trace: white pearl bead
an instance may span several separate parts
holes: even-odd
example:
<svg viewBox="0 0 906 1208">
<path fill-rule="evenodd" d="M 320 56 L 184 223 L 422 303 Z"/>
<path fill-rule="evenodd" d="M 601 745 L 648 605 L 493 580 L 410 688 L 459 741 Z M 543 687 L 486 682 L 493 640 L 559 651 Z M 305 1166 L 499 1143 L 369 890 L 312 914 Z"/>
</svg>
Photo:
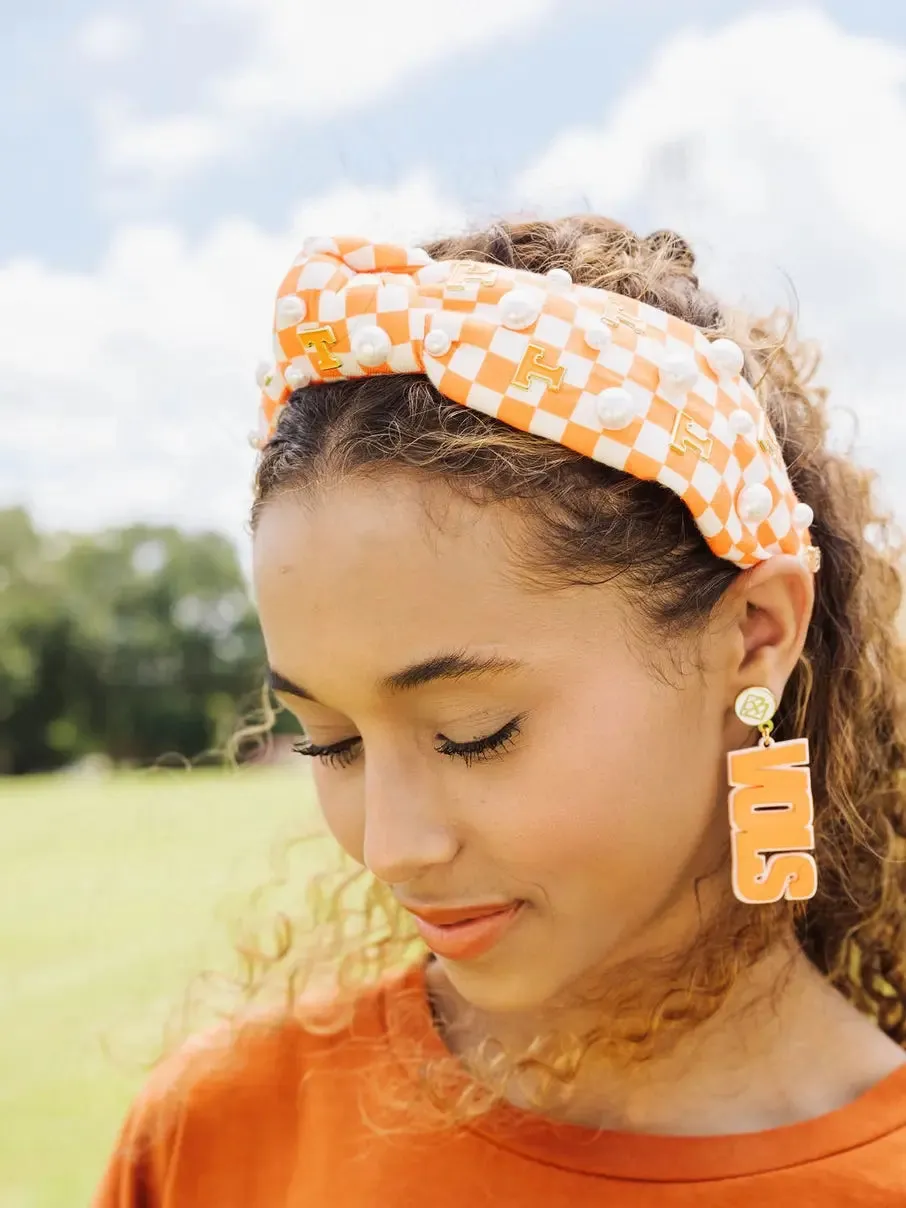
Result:
<svg viewBox="0 0 906 1208">
<path fill-rule="evenodd" d="M 722 376 L 736 376 L 741 372 L 744 364 L 744 355 L 740 346 L 733 341 L 725 338 L 720 338 L 710 344 L 705 356 L 714 372 Z"/>
<path fill-rule="evenodd" d="M 729 420 L 729 425 L 732 432 L 737 435 L 752 435 L 756 430 L 756 423 L 753 417 L 746 411 L 740 408 L 731 413 Z"/>
<path fill-rule="evenodd" d="M 584 335 L 585 342 L 592 348 L 599 351 L 608 346 L 612 341 L 612 334 L 610 328 L 603 326 L 594 326 L 585 330 Z"/>
<path fill-rule="evenodd" d="M 327 237 L 321 236 L 310 236 L 304 240 L 302 247 L 303 254 L 308 257 L 323 253 L 333 253 L 335 249 L 333 240 Z"/>
<path fill-rule="evenodd" d="M 276 321 L 279 329 L 301 322 L 305 318 L 306 308 L 304 301 L 296 295 L 290 295 L 280 299 L 276 308 Z"/>
<path fill-rule="evenodd" d="M 371 325 L 359 328 L 352 340 L 352 352 L 358 362 L 365 367 L 376 367 L 386 362 L 392 350 L 392 345 L 389 335 L 381 328 L 375 325 Z"/>
<path fill-rule="evenodd" d="M 670 353 L 665 357 L 660 369 L 660 374 L 668 384 L 684 389 L 688 389 L 695 383 L 699 376 L 699 369 L 693 353 L 676 350 Z"/>
<path fill-rule="evenodd" d="M 548 280 L 555 288 L 569 288 L 573 283 L 572 277 L 567 270 L 560 268 L 551 268 L 546 275 Z"/>
<path fill-rule="evenodd" d="M 425 266 L 433 261 L 430 255 L 423 247 L 413 247 L 408 249 L 408 260 L 409 264 L 414 265 Z"/>
<path fill-rule="evenodd" d="M 740 518 L 747 523 L 761 522 L 769 516 L 773 508 L 773 499 L 770 489 L 762 483 L 754 483 L 746 487 L 740 492 L 737 503 L 737 508 Z"/>
<path fill-rule="evenodd" d="M 791 518 L 793 526 L 797 531 L 802 531 L 810 527 L 814 520 L 814 511 L 808 504 L 800 502 L 795 505 L 791 514 Z"/>
<path fill-rule="evenodd" d="M 262 390 L 266 388 L 273 379 L 274 367 L 271 363 L 262 360 L 258 365 L 256 371 L 256 381 L 258 385 Z"/>
<path fill-rule="evenodd" d="M 502 297 L 497 305 L 502 322 L 508 327 L 517 330 L 525 329 L 535 323 L 541 312 L 540 304 L 533 295 L 526 290 L 514 288 Z"/>
<path fill-rule="evenodd" d="M 300 366 L 290 365 L 284 373 L 284 379 L 292 391 L 306 386 L 310 383 L 310 376 Z"/>
<path fill-rule="evenodd" d="M 598 418 L 605 429 L 612 430 L 620 430 L 628 426 L 637 416 L 638 410 L 633 396 L 626 390 L 620 387 L 612 387 L 604 390 L 598 397 L 596 404 Z"/>
<path fill-rule="evenodd" d="M 442 356 L 451 348 L 451 339 L 448 333 L 440 329 L 434 329 L 427 334 L 424 341 L 425 350 L 432 356 Z"/>
</svg>

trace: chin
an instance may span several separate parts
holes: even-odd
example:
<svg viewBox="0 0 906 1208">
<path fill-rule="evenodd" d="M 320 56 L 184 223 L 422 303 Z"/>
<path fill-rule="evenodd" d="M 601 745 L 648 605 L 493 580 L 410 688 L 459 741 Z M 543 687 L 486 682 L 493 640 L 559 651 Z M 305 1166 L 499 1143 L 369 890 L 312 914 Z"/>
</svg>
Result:
<svg viewBox="0 0 906 1208">
<path fill-rule="evenodd" d="M 515 1014 L 540 1011 L 563 983 L 554 970 L 537 968 L 528 964 L 521 966 L 499 964 L 489 960 L 468 962 L 448 961 L 438 957 L 438 961 L 449 981 L 461 998 L 479 1011 L 496 1014 Z"/>
</svg>

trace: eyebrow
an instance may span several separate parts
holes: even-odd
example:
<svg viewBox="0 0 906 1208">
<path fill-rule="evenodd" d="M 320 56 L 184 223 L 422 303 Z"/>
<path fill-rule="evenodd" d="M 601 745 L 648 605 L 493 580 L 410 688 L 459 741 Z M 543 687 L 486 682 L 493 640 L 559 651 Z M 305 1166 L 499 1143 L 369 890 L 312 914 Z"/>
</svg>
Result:
<svg viewBox="0 0 906 1208">
<path fill-rule="evenodd" d="M 393 695 L 399 694 L 433 682 L 499 674 L 524 668 L 526 664 L 520 660 L 492 654 L 480 656 L 453 651 L 436 655 L 411 665 L 380 679 L 376 685 L 379 691 Z M 317 698 L 306 689 L 294 683 L 274 668 L 268 668 L 268 682 L 271 689 L 318 703 Z"/>
</svg>

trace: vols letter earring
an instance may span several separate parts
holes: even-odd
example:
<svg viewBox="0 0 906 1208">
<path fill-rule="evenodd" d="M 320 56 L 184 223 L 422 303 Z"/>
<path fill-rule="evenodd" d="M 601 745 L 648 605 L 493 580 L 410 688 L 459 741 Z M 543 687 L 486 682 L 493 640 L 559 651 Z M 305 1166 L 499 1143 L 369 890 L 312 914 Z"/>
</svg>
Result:
<svg viewBox="0 0 906 1208">
<path fill-rule="evenodd" d="M 769 688 L 753 687 L 741 691 L 735 702 L 735 714 L 744 722 L 757 726 L 762 735 L 757 746 L 728 752 L 729 810 L 731 833 L 733 891 L 740 901 L 751 904 L 765 904 L 785 899 L 793 901 L 812 899 L 817 890 L 817 865 L 813 855 L 814 845 L 814 807 L 810 779 L 808 739 L 802 738 L 779 742 L 770 738 L 777 702 Z"/>
</svg>

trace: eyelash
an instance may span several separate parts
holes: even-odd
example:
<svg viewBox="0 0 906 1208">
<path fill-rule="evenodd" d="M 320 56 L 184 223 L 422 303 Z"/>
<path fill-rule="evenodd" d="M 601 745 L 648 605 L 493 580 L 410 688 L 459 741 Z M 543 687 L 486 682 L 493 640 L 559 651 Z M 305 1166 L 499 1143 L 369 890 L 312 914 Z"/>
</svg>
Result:
<svg viewBox="0 0 906 1208">
<path fill-rule="evenodd" d="M 500 753 L 521 731 L 521 724 L 527 715 L 523 714 L 511 720 L 497 732 L 484 738 L 461 744 L 447 740 L 435 749 L 439 753 L 465 760 L 468 767 L 474 761 L 482 761 Z M 354 745 L 361 741 L 357 736 L 329 746 L 319 746 L 308 741 L 294 742 L 292 749 L 299 754 L 317 758 L 332 767 L 349 766 L 358 756 L 353 750 Z"/>
</svg>

